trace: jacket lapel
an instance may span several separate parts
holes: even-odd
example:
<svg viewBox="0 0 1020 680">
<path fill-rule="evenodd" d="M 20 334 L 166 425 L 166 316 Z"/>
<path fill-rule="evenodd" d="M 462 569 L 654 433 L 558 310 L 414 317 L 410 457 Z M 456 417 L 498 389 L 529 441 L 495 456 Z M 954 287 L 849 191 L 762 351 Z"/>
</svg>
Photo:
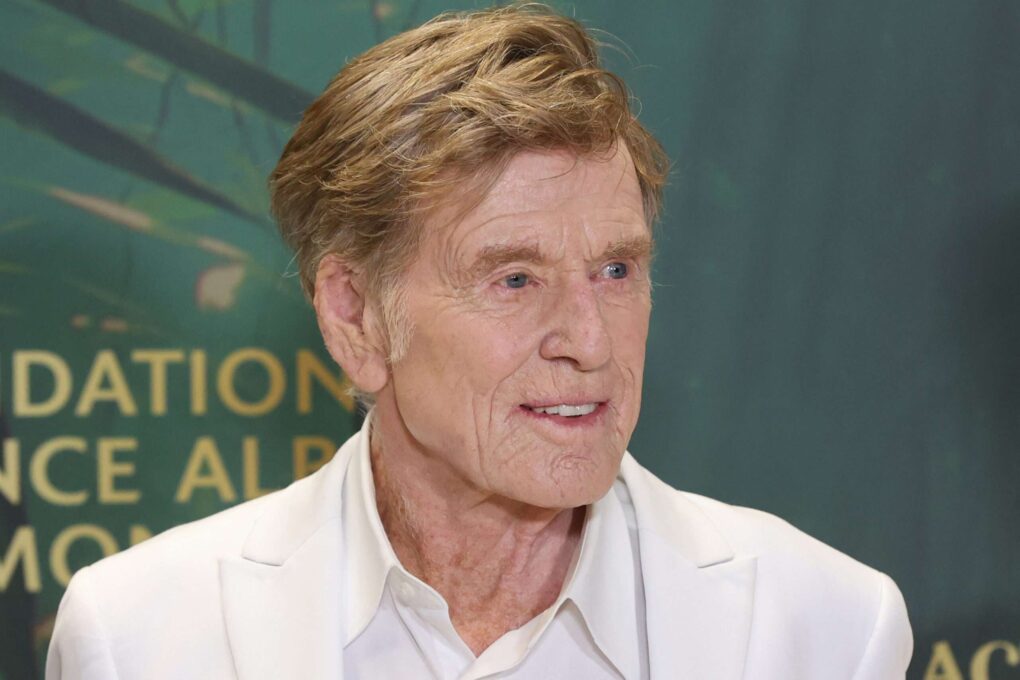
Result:
<svg viewBox="0 0 1020 680">
<path fill-rule="evenodd" d="M 348 461 L 363 433 L 351 438 L 319 473 L 300 481 L 264 500 L 266 508 L 246 541 L 241 555 L 220 560 L 221 597 L 228 637 L 239 680 L 277 680 L 281 678 L 342 678 L 342 632 L 341 571 L 342 557 L 341 490 Z"/>
<path fill-rule="evenodd" d="M 669 678 L 689 679 L 738 680 L 742 677 L 749 639 L 757 560 L 753 557 L 738 558 L 712 522 L 695 503 L 654 477 L 627 454 L 622 465 L 621 472 L 632 498 L 637 524 L 641 567 L 644 584 L 650 676 L 653 680 Z"/>
</svg>

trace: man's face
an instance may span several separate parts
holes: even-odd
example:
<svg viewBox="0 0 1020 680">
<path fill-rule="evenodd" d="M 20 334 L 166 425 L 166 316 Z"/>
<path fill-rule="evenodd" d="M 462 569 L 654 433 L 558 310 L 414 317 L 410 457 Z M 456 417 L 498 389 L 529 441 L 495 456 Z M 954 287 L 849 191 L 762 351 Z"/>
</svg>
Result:
<svg viewBox="0 0 1020 680">
<path fill-rule="evenodd" d="M 543 507 L 576 507 L 599 499 L 612 483 L 638 417 L 650 303 L 650 231 L 644 216 L 642 197 L 629 154 L 623 146 L 609 159 L 579 159 L 565 152 L 523 152 L 514 158 L 481 203 L 464 213 L 465 203 L 452 202 L 426 217 L 420 253 L 405 276 L 407 318 L 414 330 L 405 353 L 392 366 L 391 380 L 379 395 L 378 408 L 395 411 L 413 445 L 477 491 Z"/>
</svg>

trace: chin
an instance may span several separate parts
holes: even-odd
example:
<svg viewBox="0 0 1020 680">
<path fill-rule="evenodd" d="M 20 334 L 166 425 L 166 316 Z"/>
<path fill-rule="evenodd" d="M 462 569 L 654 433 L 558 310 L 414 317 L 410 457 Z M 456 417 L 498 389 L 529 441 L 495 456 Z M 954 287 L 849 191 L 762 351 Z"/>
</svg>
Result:
<svg viewBox="0 0 1020 680">
<path fill-rule="evenodd" d="M 536 479 L 518 496 L 518 500 L 537 507 L 554 508 L 575 508 L 591 504 L 603 497 L 613 485 L 619 469 L 620 456 L 611 465 L 608 461 L 599 465 L 592 465 L 590 460 L 566 458 L 557 462 L 542 478 Z"/>
</svg>

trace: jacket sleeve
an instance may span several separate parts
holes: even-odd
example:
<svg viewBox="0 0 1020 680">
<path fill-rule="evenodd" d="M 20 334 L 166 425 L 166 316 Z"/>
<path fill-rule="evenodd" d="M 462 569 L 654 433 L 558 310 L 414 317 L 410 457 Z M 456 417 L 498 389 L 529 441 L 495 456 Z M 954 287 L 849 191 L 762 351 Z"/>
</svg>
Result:
<svg viewBox="0 0 1020 680">
<path fill-rule="evenodd" d="M 913 651 L 913 638 L 903 597 L 896 585 L 887 575 L 882 573 L 880 603 L 875 624 L 863 655 L 853 676 L 853 680 L 903 680 Z"/>
<path fill-rule="evenodd" d="M 45 675 L 46 680 L 114 680 L 118 678 L 107 636 L 98 616 L 88 578 L 88 567 L 75 573 L 60 603 L 48 651 Z"/>
</svg>

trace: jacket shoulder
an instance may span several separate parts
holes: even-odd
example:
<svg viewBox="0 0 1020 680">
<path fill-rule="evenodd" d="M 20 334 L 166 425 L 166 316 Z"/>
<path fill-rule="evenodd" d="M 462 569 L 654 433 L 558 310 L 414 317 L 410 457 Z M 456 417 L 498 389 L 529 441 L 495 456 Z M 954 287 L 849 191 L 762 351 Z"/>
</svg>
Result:
<svg viewBox="0 0 1020 680">
<path fill-rule="evenodd" d="M 123 551 L 105 558 L 76 572 L 67 589 L 60 608 L 77 597 L 93 601 L 109 633 L 116 634 L 120 628 L 133 629 L 139 611 L 145 611 L 155 616 L 200 613 L 210 605 L 219 603 L 219 562 L 222 557 L 239 554 L 247 536 L 271 498 L 267 496 L 240 504 L 202 519 L 172 528 Z"/>
<path fill-rule="evenodd" d="M 838 572 L 846 578 L 874 579 L 879 572 L 801 530 L 786 520 L 765 511 L 731 504 L 690 492 L 674 491 L 697 507 L 722 533 L 737 555 L 756 555 L 759 559 L 780 561 L 791 568 L 813 569 Z"/>
<path fill-rule="evenodd" d="M 46 678 L 93 680 L 115 677 L 167 677 L 163 667 L 152 668 L 153 659 L 176 659 L 168 667 L 182 670 L 180 677 L 230 677 L 231 663 L 220 607 L 218 568 L 220 557 L 239 552 L 244 540 L 268 500 L 256 499 L 188 524 L 178 526 L 75 572 L 61 600 L 47 656 Z"/>
<path fill-rule="evenodd" d="M 339 451 L 332 461 L 315 473 L 278 491 L 167 531 L 76 572 L 60 603 L 47 660 L 47 678 L 90 680 L 115 677 L 233 677 L 232 659 L 229 650 L 221 599 L 221 562 L 241 558 L 274 560 L 291 552 L 339 511 L 340 488 L 346 459 Z"/>
<path fill-rule="evenodd" d="M 901 592 L 890 577 L 803 532 L 785 520 L 767 512 L 729 504 L 700 495 L 673 490 L 678 497 L 696 507 L 716 527 L 730 545 L 736 558 L 753 557 L 756 561 L 754 625 L 747 668 L 765 667 L 778 656 L 796 660 L 804 668 L 840 669 L 839 677 L 857 680 L 902 677 L 912 653 L 913 643 L 906 607 Z"/>
<path fill-rule="evenodd" d="M 912 636 L 903 597 L 890 577 L 819 541 L 772 514 L 676 490 L 627 456 L 621 469 L 636 511 L 640 540 L 653 539 L 657 545 L 672 545 L 674 558 L 678 555 L 700 568 L 713 569 L 713 565 L 744 561 L 753 564 L 753 597 L 751 633 L 746 668 L 748 678 L 781 678 L 800 679 L 823 677 L 846 680 L 889 680 L 903 677 L 912 652 Z"/>
<path fill-rule="evenodd" d="M 124 551 L 103 559 L 84 569 L 97 589 L 109 584 L 122 593 L 126 583 L 142 589 L 152 580 L 163 581 L 171 574 L 173 582 L 184 582 L 194 578 L 202 579 L 217 578 L 217 566 L 220 558 L 240 555 L 250 547 L 249 539 L 256 531 L 269 525 L 283 546 L 282 551 L 293 550 L 293 542 L 300 542 L 315 526 L 323 521 L 321 515 L 333 514 L 334 498 L 323 498 L 326 489 L 339 498 L 339 487 L 345 467 L 344 458 L 339 452 L 331 462 L 310 476 L 293 482 L 287 487 L 194 521 L 174 527 Z M 280 517 L 286 521 L 281 526 Z"/>
<path fill-rule="evenodd" d="M 107 583 L 118 584 L 122 593 L 125 584 L 137 584 L 148 575 L 161 579 L 165 573 L 184 571 L 193 572 L 210 563 L 214 566 L 219 557 L 239 553 L 247 536 L 268 504 L 273 502 L 279 492 L 245 502 L 201 519 L 195 520 L 169 529 L 123 551 L 105 558 L 85 568 L 95 588 Z"/>
</svg>

